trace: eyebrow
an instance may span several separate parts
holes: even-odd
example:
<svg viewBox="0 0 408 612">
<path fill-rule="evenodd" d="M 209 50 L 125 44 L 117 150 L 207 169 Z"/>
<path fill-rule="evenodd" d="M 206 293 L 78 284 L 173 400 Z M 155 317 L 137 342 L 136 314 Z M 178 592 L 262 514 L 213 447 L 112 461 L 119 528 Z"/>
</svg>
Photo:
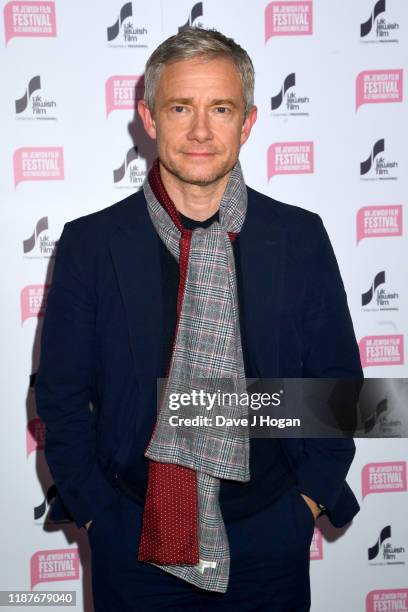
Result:
<svg viewBox="0 0 408 612">
<path fill-rule="evenodd" d="M 211 100 L 210 105 L 213 106 L 219 105 L 223 105 L 227 104 L 237 108 L 237 105 L 233 99 L 229 98 L 224 98 L 220 99 L 215 99 Z M 190 105 L 194 102 L 193 98 L 171 98 L 167 100 L 166 104 L 176 104 L 174 103 Z"/>
</svg>

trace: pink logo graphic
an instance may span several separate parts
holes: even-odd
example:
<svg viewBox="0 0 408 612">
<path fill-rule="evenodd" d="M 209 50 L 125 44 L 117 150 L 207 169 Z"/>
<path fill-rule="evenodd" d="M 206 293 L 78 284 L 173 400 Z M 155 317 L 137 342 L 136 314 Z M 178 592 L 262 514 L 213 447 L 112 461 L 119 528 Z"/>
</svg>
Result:
<svg viewBox="0 0 408 612">
<path fill-rule="evenodd" d="M 382 589 L 370 591 L 366 597 L 366 612 L 374 612 L 401 611 L 408 611 L 408 589 L 404 588 L 398 589 Z"/>
<path fill-rule="evenodd" d="M 46 307 L 46 299 L 50 285 L 26 285 L 21 292 L 21 307 L 22 325 L 26 319 L 30 317 L 40 317 L 44 316 Z"/>
<path fill-rule="evenodd" d="M 34 451 L 39 450 L 43 450 L 45 441 L 45 426 L 39 417 L 35 417 L 29 421 L 27 428 L 26 444 L 27 448 L 27 457 Z"/>
<path fill-rule="evenodd" d="M 378 336 L 366 336 L 361 339 L 359 343 L 360 356 L 363 367 L 382 365 L 399 365 L 404 364 L 404 356 L 403 335 L 380 335 Z"/>
<path fill-rule="evenodd" d="M 112 76 L 107 80 L 105 85 L 106 103 L 106 113 L 107 117 L 113 110 L 131 110 L 135 109 L 137 101 L 143 98 L 144 94 L 144 79 L 139 76 Z"/>
<path fill-rule="evenodd" d="M 357 244 L 364 238 L 394 236 L 402 236 L 402 205 L 395 205 L 393 206 L 368 206 L 360 208 L 357 213 Z"/>
<path fill-rule="evenodd" d="M 315 527 L 310 547 L 310 560 L 323 560 L 323 542 L 322 533 L 319 528 Z"/>
<path fill-rule="evenodd" d="M 267 156 L 268 170 L 268 180 L 273 176 L 277 174 L 294 174 L 313 173 L 314 169 L 314 149 L 313 142 L 308 142 L 281 142 L 270 145 Z"/>
<path fill-rule="evenodd" d="M 407 491 L 407 464 L 403 461 L 397 462 L 388 462 L 370 463 L 365 465 L 362 470 L 362 494 L 363 498 L 370 493 L 380 493 L 402 491 Z"/>
<path fill-rule="evenodd" d="M 48 1 L 34 1 L 30 2 L 18 1 L 11 1 L 6 4 L 4 8 L 4 18 L 6 45 L 12 37 L 56 37 L 56 21 L 55 6 L 54 2 Z"/>
<path fill-rule="evenodd" d="M 265 8 L 265 43 L 273 36 L 311 35 L 313 30 L 312 17 L 312 0 L 306 1 L 293 1 L 295 2 L 281 1 L 272 2 Z"/>
<path fill-rule="evenodd" d="M 362 104 L 392 102 L 401 102 L 403 98 L 403 73 L 402 69 L 395 69 L 393 70 L 367 70 L 359 73 L 356 80 L 356 111 Z"/>
<path fill-rule="evenodd" d="M 56 180 L 64 180 L 64 168 L 63 147 L 24 147 L 16 150 L 13 155 L 14 177 L 15 188 L 21 181 Z"/>
<path fill-rule="evenodd" d="M 38 551 L 32 555 L 30 562 L 31 578 L 31 589 L 40 582 L 45 582 L 69 580 L 79 580 L 79 558 L 78 549 L 70 548 L 64 549 L 46 550 Z"/>
</svg>

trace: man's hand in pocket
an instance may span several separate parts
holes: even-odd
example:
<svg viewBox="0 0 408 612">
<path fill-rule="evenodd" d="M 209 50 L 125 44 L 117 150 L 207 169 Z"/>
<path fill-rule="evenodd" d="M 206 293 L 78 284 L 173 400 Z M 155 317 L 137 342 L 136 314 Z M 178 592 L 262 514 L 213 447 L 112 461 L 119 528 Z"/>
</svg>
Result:
<svg viewBox="0 0 408 612">
<path fill-rule="evenodd" d="M 319 515 L 320 515 L 321 511 L 319 507 L 315 501 L 306 495 L 302 493 L 300 493 L 303 498 L 309 507 L 313 515 L 315 520 L 316 520 Z"/>
</svg>

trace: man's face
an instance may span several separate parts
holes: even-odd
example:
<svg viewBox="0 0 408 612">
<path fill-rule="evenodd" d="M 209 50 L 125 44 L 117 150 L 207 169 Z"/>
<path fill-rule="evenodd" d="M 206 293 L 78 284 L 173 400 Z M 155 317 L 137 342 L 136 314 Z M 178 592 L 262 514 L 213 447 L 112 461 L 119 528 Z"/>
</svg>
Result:
<svg viewBox="0 0 408 612">
<path fill-rule="evenodd" d="M 149 112 L 144 101 L 139 102 L 138 109 L 148 135 L 157 140 L 158 155 L 162 165 L 181 182 L 198 185 L 207 185 L 215 182 L 227 174 L 233 167 L 239 155 L 240 146 L 247 140 L 256 117 L 256 107 L 252 108 L 248 116 L 244 122 L 244 103 L 241 79 L 233 62 L 225 57 L 204 61 L 201 57 L 172 63 L 164 68 L 159 79 L 155 94 L 155 104 L 153 114 Z"/>
</svg>

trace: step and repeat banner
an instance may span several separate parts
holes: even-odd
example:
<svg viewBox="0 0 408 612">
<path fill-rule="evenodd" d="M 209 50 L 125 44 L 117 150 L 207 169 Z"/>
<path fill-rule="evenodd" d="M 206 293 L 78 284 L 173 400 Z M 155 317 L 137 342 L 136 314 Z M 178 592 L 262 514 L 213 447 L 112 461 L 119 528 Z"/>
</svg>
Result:
<svg viewBox="0 0 408 612">
<path fill-rule="evenodd" d="M 76 609 L 91 612 L 90 557 L 86 533 L 71 523 L 56 526 L 46 518 L 56 490 L 44 459 L 44 428 L 36 412 L 33 389 L 39 358 L 39 340 L 57 245 L 64 223 L 117 202 L 140 188 L 155 152 L 135 113 L 135 103 L 143 94 L 143 71 L 148 56 L 161 41 L 187 25 L 213 27 L 234 38 L 249 52 L 256 70 L 255 101 L 260 112 L 249 142 L 242 148 L 241 157 L 246 183 L 274 198 L 319 213 L 331 239 L 342 273 L 366 377 L 407 378 L 405 351 L 407 328 L 407 240 L 404 228 L 407 202 L 407 113 L 408 3 L 404 0 L 265 0 L 139 1 L 12 0 L 2 3 L 0 124 L 1 128 L 0 171 L 2 228 L 0 246 L 3 264 L 2 337 L 3 406 L 0 414 L 3 494 L 1 509 L 1 589 L 77 591 Z M 378 437 L 356 440 L 357 452 L 348 478 L 362 509 L 347 529 L 335 530 L 323 516 L 317 523 L 311 547 L 312 612 L 366 612 L 408 610 L 408 544 L 407 441 L 397 437 L 399 424 L 386 395 L 376 408 L 370 425 Z"/>
</svg>

